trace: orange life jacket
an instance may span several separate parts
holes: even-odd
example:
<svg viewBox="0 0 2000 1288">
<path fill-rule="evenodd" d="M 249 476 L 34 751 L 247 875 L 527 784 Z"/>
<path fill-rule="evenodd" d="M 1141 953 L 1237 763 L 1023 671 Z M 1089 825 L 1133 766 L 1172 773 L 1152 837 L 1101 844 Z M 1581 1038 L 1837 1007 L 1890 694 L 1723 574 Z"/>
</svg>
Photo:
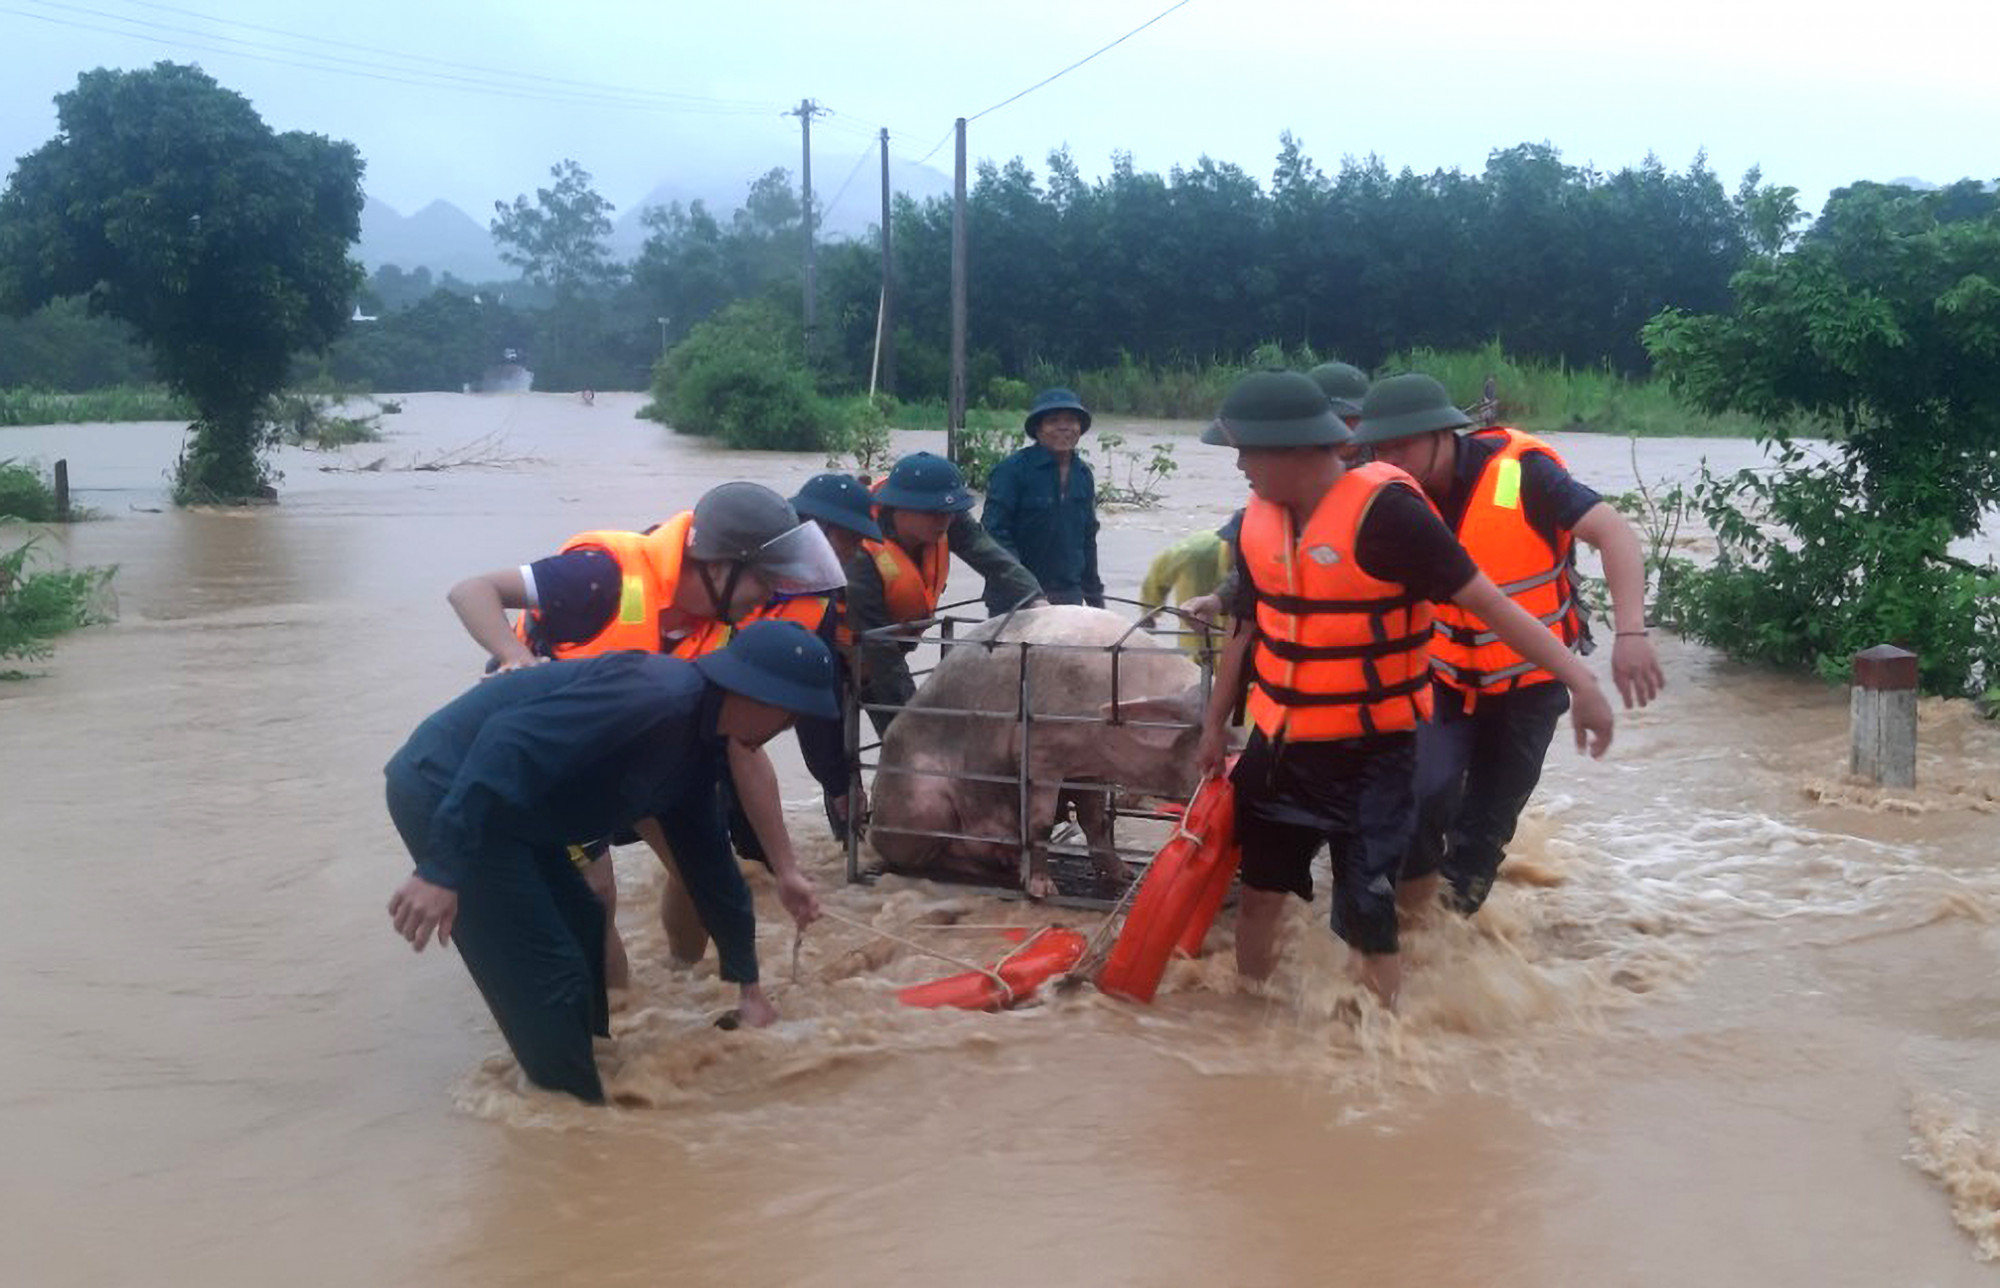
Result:
<svg viewBox="0 0 2000 1288">
<path fill-rule="evenodd" d="M 610 555 L 620 568 L 621 585 L 618 610 L 597 635 L 585 642 L 552 644 L 548 650 L 559 659 L 582 658 L 619 650 L 661 651 L 660 615 L 673 604 L 687 535 L 693 517 L 691 510 L 675 516 L 648 534 L 614 531 L 585 532 L 569 539 L 560 552 L 594 548 Z M 774 600 L 751 612 L 738 626 L 766 618 L 794 620 L 818 633 L 833 602 L 829 595 L 807 595 Z M 689 660 L 725 646 L 737 628 L 718 619 L 701 620 L 666 651 L 669 655 Z M 532 610 L 516 623 L 516 633 L 523 641 L 532 643 Z"/>
<path fill-rule="evenodd" d="M 1251 653 L 1253 683 L 1246 706 L 1252 722 L 1270 739 L 1326 741 L 1412 729 L 1430 714 L 1431 605 L 1401 585 L 1371 577 L 1353 555 L 1360 527 L 1376 497 L 1389 485 L 1416 486 L 1405 472 L 1380 462 L 1349 468 L 1321 500 L 1302 532 L 1296 532 L 1288 508 L 1253 497 L 1246 510 L 1240 541 L 1256 593 L 1257 638 Z"/>
<path fill-rule="evenodd" d="M 1472 437 L 1501 440 L 1501 447 L 1488 461 L 1476 481 L 1456 534 L 1477 565 L 1508 596 L 1567 645 L 1574 646 L 1581 632 L 1570 570 L 1574 542 L 1572 533 L 1562 530 L 1553 549 L 1528 521 L 1522 498 L 1522 457 L 1529 452 L 1543 452 L 1561 466 L 1563 460 L 1547 443 L 1508 427 L 1479 430 Z M 1502 693 L 1522 686 L 1554 681 L 1554 675 L 1530 662 L 1501 640 L 1481 618 L 1453 604 L 1438 604 L 1430 663 L 1441 680 L 1467 693 Z"/>
<path fill-rule="evenodd" d="M 584 549 L 599 549 L 612 557 L 621 571 L 618 608 L 599 633 L 587 641 L 547 645 L 547 652 L 559 659 L 583 658 L 621 650 L 660 651 L 659 616 L 672 604 L 679 578 L 686 539 L 693 517 L 691 510 L 676 515 L 647 534 L 621 531 L 591 531 L 576 535 L 563 545 L 561 553 Z M 516 622 L 516 634 L 533 646 L 534 620 L 538 615 L 530 610 Z"/>
<path fill-rule="evenodd" d="M 913 556 L 892 537 L 877 541 L 864 539 L 861 544 L 874 562 L 883 582 L 886 606 L 891 621 L 899 623 L 923 620 L 933 616 L 942 598 L 950 566 L 949 537 L 942 535 Z M 879 521 L 882 510 L 878 507 L 876 513 Z"/>
<path fill-rule="evenodd" d="M 719 620 L 705 621 L 670 650 L 672 656 L 691 660 L 725 646 L 737 630 L 757 620 L 789 620 L 797 622 L 816 634 L 820 631 L 833 602 L 832 595 L 800 595 L 770 601 L 752 612 L 734 626 Z"/>
</svg>

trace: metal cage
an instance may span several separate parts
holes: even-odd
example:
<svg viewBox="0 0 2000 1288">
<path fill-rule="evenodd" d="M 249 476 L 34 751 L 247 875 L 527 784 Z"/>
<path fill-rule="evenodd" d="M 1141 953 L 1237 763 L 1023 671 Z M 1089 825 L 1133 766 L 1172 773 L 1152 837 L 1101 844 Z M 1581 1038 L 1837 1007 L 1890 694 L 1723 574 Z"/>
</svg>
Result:
<svg viewBox="0 0 2000 1288">
<path fill-rule="evenodd" d="M 1213 688 L 1216 633 L 1176 607 L 1147 605 L 1134 600 L 1108 597 L 1106 602 L 1135 607 L 1141 613 L 1123 636 L 1109 644 L 1078 645 L 958 638 L 961 632 L 995 619 L 955 615 L 955 610 L 984 607 L 978 598 L 944 605 L 931 618 L 868 630 L 849 647 L 849 675 L 858 675 L 857 654 L 863 642 L 936 647 L 940 657 L 957 647 L 1017 651 L 1020 658 L 1013 710 L 977 710 L 862 702 L 857 683 L 846 684 L 843 718 L 852 794 L 862 786 L 863 770 L 874 772 L 874 791 L 881 792 L 883 775 L 910 774 L 961 781 L 1007 784 L 1016 787 L 1017 830 L 1014 836 L 987 836 L 917 829 L 885 829 L 899 834 L 1016 847 L 1019 889 L 1025 889 L 1034 849 L 1046 852 L 1057 892 L 1049 901 L 1060 905 L 1099 908 L 1111 906 L 1123 895 L 1125 887 L 1099 879 L 1087 839 L 1069 840 L 1061 817 L 1046 841 L 1031 835 L 1030 793 L 1037 788 L 1104 795 L 1110 850 L 1140 878 L 1154 851 L 1119 843 L 1119 820 L 1173 821 L 1178 814 L 1160 806 L 1129 803 L 1141 799 L 1164 800 L 1161 793 L 1144 785 L 1085 781 L 1035 782 L 1029 777 L 1036 727 L 1058 724 L 1129 725 L 1180 730 L 1196 727 L 1182 722 L 1127 721 L 1120 716 L 1122 660 L 1142 638 L 1148 649 L 1167 639 L 1197 663 L 1204 699 Z M 1013 776 L 884 766 L 878 761 L 883 739 L 863 742 L 861 719 L 864 711 L 890 713 L 892 719 L 906 710 L 920 710 L 925 716 L 967 721 L 1009 720 L 1020 726 L 1016 772 Z M 1033 658 L 1052 652 L 1104 653 L 1110 656 L 1109 716 L 1036 714 Z M 849 827 L 846 844 L 846 877 L 851 884 L 871 882 L 877 874 L 863 868 L 861 828 Z M 911 671 L 920 688 L 934 667 Z M 1004 615 L 994 633 L 1002 633 L 1018 608 Z"/>
</svg>

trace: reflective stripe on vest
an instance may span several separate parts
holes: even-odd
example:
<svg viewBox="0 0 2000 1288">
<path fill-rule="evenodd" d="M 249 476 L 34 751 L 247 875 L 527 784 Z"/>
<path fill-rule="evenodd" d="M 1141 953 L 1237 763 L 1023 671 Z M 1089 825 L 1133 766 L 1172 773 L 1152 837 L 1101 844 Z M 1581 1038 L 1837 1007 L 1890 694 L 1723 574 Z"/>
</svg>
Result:
<svg viewBox="0 0 2000 1288">
<path fill-rule="evenodd" d="M 618 531 L 596 531 L 579 534 L 564 544 L 561 553 L 593 548 L 609 555 L 619 567 L 620 585 L 617 610 L 596 636 L 578 643 L 558 643 L 537 650 L 559 659 L 583 658 L 622 650 L 660 651 L 659 617 L 673 602 L 693 512 L 686 510 L 646 534 Z M 516 634 L 535 648 L 533 619 L 539 616 L 531 610 L 516 623 Z"/>
<path fill-rule="evenodd" d="M 1296 534 L 1289 509 L 1252 497 L 1239 539 L 1256 594 L 1257 639 L 1252 649 L 1252 685 L 1246 708 L 1254 724 L 1271 740 L 1332 740 L 1411 729 L 1431 713 L 1429 658 L 1432 616 L 1430 603 L 1412 596 L 1406 587 L 1369 576 L 1353 555 L 1360 527 L 1376 497 L 1389 485 L 1403 485 L 1422 495 L 1408 475 L 1390 465 L 1374 463 L 1349 469 L 1323 497 L 1302 532 Z"/>
<path fill-rule="evenodd" d="M 1456 534 L 1479 568 L 1510 598 L 1567 645 L 1573 645 L 1581 633 L 1570 573 L 1573 536 L 1563 530 L 1553 550 L 1527 520 L 1521 489 L 1523 456 L 1538 451 L 1563 466 L 1562 458 L 1547 443 L 1508 427 L 1477 430 L 1471 437 L 1499 440 L 1501 445 L 1476 479 Z M 1530 684 L 1554 681 L 1554 677 L 1502 641 L 1481 618 L 1453 604 L 1439 604 L 1430 663 L 1442 680 L 1466 692 L 1495 693 Z"/>
<path fill-rule="evenodd" d="M 882 580 L 887 611 L 891 622 L 902 623 L 922 620 L 933 616 L 942 597 L 949 571 L 950 555 L 947 537 L 941 537 L 923 548 L 918 557 L 914 557 L 893 539 L 879 541 L 863 540 L 862 545 L 873 560 Z"/>
</svg>

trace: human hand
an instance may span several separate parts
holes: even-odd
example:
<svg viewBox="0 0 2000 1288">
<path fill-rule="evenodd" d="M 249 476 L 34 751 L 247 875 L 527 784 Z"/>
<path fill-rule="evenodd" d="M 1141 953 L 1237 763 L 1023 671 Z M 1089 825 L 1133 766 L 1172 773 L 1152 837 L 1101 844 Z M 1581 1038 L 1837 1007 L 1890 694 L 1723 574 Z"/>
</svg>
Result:
<svg viewBox="0 0 2000 1288">
<path fill-rule="evenodd" d="M 1226 728 L 1204 728 L 1195 752 L 1195 764 L 1200 773 L 1206 777 L 1220 777 L 1225 768 L 1228 754 L 1228 734 Z"/>
<path fill-rule="evenodd" d="M 1181 611 L 1199 621 L 1205 626 L 1212 627 L 1222 608 L 1220 595 L 1211 593 L 1187 599 L 1178 606 Z"/>
<path fill-rule="evenodd" d="M 1572 722 L 1578 751 L 1586 751 L 1593 759 L 1602 757 L 1611 744 L 1614 724 L 1613 712 L 1604 691 L 1593 679 L 1581 687 L 1572 687 Z"/>
<path fill-rule="evenodd" d="M 422 952 L 434 933 L 440 947 L 448 946 L 458 907 L 458 892 L 434 884 L 413 874 L 392 896 L 388 908 L 396 931 L 410 942 L 415 951 Z"/>
<path fill-rule="evenodd" d="M 820 917 L 820 911 L 817 895 L 810 879 L 796 870 L 778 879 L 778 896 L 781 904 L 794 919 L 801 931 Z"/>
<path fill-rule="evenodd" d="M 481 678 L 490 678 L 495 675 L 525 669 L 545 663 L 551 659 L 523 650 L 519 655 L 497 659 L 498 665 Z"/>
<path fill-rule="evenodd" d="M 1664 687 L 1664 675 L 1649 637 L 1644 633 L 1617 632 L 1612 651 L 1612 675 L 1626 708 L 1645 707 Z"/>
</svg>

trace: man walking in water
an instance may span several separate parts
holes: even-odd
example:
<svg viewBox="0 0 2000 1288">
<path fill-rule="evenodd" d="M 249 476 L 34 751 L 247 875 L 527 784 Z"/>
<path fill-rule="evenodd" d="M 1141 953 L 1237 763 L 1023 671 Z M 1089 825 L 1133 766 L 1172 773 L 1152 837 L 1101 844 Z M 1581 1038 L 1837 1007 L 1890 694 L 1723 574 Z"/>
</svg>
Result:
<svg viewBox="0 0 2000 1288">
<path fill-rule="evenodd" d="M 1277 922 L 1288 894 L 1312 898 L 1311 861 L 1322 843 L 1332 844 L 1335 930 L 1360 955 L 1359 977 L 1385 1005 L 1394 1007 L 1401 983 L 1395 882 L 1414 822 L 1415 729 L 1429 715 L 1432 601 L 1446 601 L 1483 614 L 1498 634 L 1572 687 L 1578 746 L 1600 756 L 1612 737 L 1612 711 L 1587 668 L 1479 572 L 1407 474 L 1383 463 L 1347 467 L 1338 450 L 1352 435 L 1316 382 L 1298 373 L 1260 372 L 1233 386 L 1203 442 L 1234 447 L 1251 490 L 1237 551 L 1237 623 L 1220 662 L 1197 756 L 1203 772 L 1219 772 L 1225 760 L 1229 716 L 1247 682 L 1252 735 L 1233 772 L 1243 888 L 1235 947 L 1240 974 L 1261 981 L 1275 965 Z"/>
<path fill-rule="evenodd" d="M 508 672 L 481 683 L 425 720 L 386 766 L 388 811 L 417 868 L 388 903 L 395 929 L 417 949 L 454 942 L 529 1081 L 595 1103 L 604 1099 L 590 1038 L 609 1035 L 601 908 L 566 848 L 651 818 L 666 832 L 686 884 L 717 943 L 722 979 L 757 985 L 754 911 L 731 851 L 716 787 L 798 716 L 834 717 L 834 660 L 826 645 L 797 623 L 769 621 L 746 626 L 723 648 L 690 662 L 631 650 Z M 779 897 L 802 929 L 818 916 L 817 897 L 795 862 L 775 801 L 751 813 L 779 881 Z"/>
<path fill-rule="evenodd" d="M 1551 445 L 1515 429 L 1500 427 L 1475 429 L 1436 379 L 1411 373 L 1381 380 L 1368 392 L 1354 442 L 1415 478 L 1481 571 L 1565 649 L 1581 648 L 1589 633 L 1575 602 L 1573 547 L 1579 537 L 1600 552 L 1615 621 L 1612 676 L 1627 708 L 1649 704 L 1665 683 L 1645 621 L 1643 558 L 1637 536 L 1623 516 L 1570 474 Z M 1403 867 L 1405 906 L 1420 907 L 1436 897 L 1441 874 L 1450 905 L 1469 916 L 1487 897 L 1521 813 L 1538 782 L 1547 748 L 1570 697 L 1554 673 L 1497 632 L 1482 612 L 1442 604 L 1433 625 L 1434 716 L 1417 736 L 1419 822 Z"/>
</svg>

